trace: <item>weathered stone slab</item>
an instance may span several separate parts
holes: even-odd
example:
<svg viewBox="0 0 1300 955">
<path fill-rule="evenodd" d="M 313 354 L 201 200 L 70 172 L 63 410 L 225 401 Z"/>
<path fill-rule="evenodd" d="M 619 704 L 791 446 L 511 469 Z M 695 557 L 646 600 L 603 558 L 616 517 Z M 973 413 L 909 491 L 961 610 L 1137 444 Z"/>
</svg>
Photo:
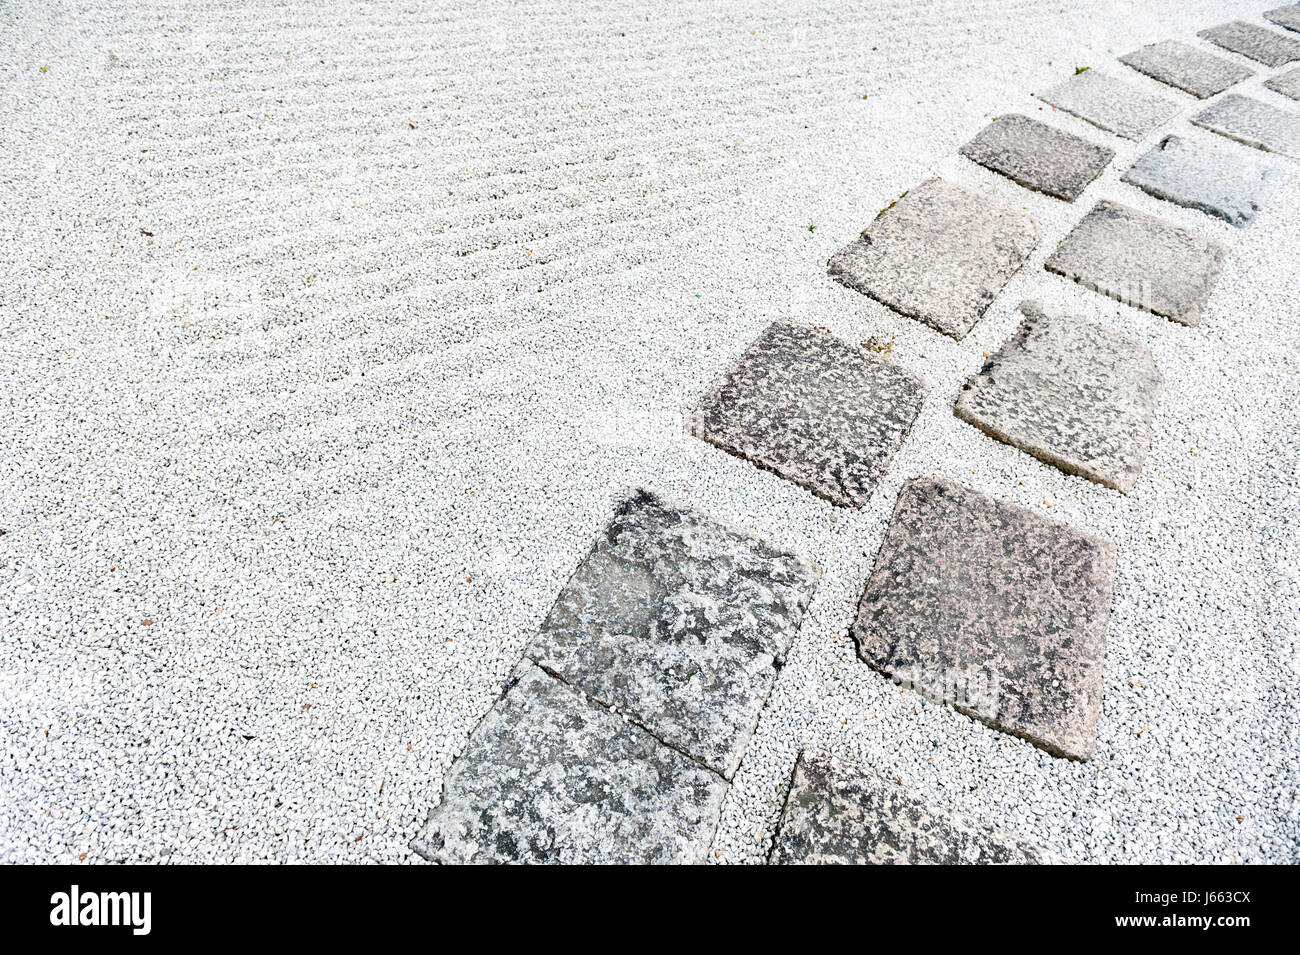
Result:
<svg viewBox="0 0 1300 955">
<path fill-rule="evenodd" d="M 524 665 L 487 717 L 479 725 L 444 780 L 443 796 L 411 846 L 427 859 L 444 863 L 684 863 L 702 861 L 713 838 L 727 786 L 723 779 L 529 663 Z"/>
<path fill-rule="evenodd" d="M 1021 115 L 1012 114 L 998 118 L 959 151 L 967 158 L 1028 188 L 1072 203 L 1101 172 L 1114 156 L 1114 151 Z"/>
<path fill-rule="evenodd" d="M 1266 164 L 1250 160 L 1234 148 L 1170 135 L 1143 157 L 1122 176 L 1123 180 L 1160 199 L 1201 211 L 1239 227 L 1245 227 L 1251 223 L 1276 184 L 1278 172 Z"/>
<path fill-rule="evenodd" d="M 927 391 L 925 384 L 893 363 L 811 327 L 777 323 L 765 330 L 710 392 L 687 424 L 692 434 L 802 486 L 838 506 L 856 508 L 867 502 L 918 414 Z"/>
<path fill-rule="evenodd" d="M 1020 268 L 1042 236 L 1035 219 L 1015 208 L 935 177 L 911 191 L 884 210 L 859 238 L 838 252 L 828 263 L 829 274 L 841 283 L 955 338 L 961 339 L 979 319 L 1008 279 Z"/>
<path fill-rule="evenodd" d="M 819 571 L 803 559 L 780 551 L 761 539 L 721 526 L 692 509 L 668 503 L 640 490 L 619 506 L 613 519 L 565 587 L 526 654 L 541 667 L 636 722 L 659 739 L 728 778 L 734 773 L 776 677 L 776 666 L 787 654 L 817 582 Z"/>
<path fill-rule="evenodd" d="M 1138 341 L 1081 318 L 1048 315 L 1034 302 L 1022 303 L 1023 320 L 1016 334 L 965 383 L 953 410 L 957 416 L 993 436 L 1063 470 L 1125 492 L 1135 485 L 1151 445 L 1153 420 L 1163 381 L 1147 348 Z"/>
<path fill-rule="evenodd" d="M 1279 67 L 1300 59 L 1300 40 L 1276 32 L 1244 21 L 1237 20 L 1199 31 L 1197 35 L 1221 47 L 1271 67 Z"/>
<path fill-rule="evenodd" d="M 1279 153 L 1300 159 L 1300 116 L 1247 97 L 1235 94 L 1227 94 L 1194 117 L 1191 122 L 1221 135 L 1257 149 Z"/>
<path fill-rule="evenodd" d="M 1300 68 L 1271 78 L 1265 81 L 1264 85 L 1268 88 L 1300 102 Z"/>
<path fill-rule="evenodd" d="M 1023 738 L 1056 755 L 1087 760 L 1094 752 L 1107 627 L 1116 555 L 1112 544 L 938 477 L 912 478 L 903 487 L 852 627 L 860 657 L 872 667 L 995 728 Z"/>
<path fill-rule="evenodd" d="M 1253 70 L 1185 43 L 1171 40 L 1149 45 L 1119 57 L 1120 61 L 1138 71 L 1159 81 L 1203 99 L 1208 98 L 1255 75 Z"/>
<path fill-rule="evenodd" d="M 890 780 L 824 753 L 804 751 L 799 757 L 770 860 L 772 864 L 1051 864 L 1060 860 L 1039 846 L 957 813 L 940 812 Z"/>
<path fill-rule="evenodd" d="M 1103 200 L 1076 226 L 1044 264 L 1046 269 L 1122 302 L 1189 325 L 1199 325 L 1202 310 L 1218 280 L 1226 254 L 1224 245 L 1160 218 L 1153 217 L 1114 202 Z"/>
<path fill-rule="evenodd" d="M 1266 11 L 1263 16 L 1270 21 L 1289 30 L 1300 32 L 1300 4 L 1290 4 Z"/>
<path fill-rule="evenodd" d="M 1131 84 L 1091 70 L 1073 76 L 1054 88 L 1037 95 L 1039 99 L 1112 133 L 1128 139 L 1139 140 L 1171 119 L 1180 110 L 1177 103 L 1163 97 L 1150 94 Z"/>
</svg>

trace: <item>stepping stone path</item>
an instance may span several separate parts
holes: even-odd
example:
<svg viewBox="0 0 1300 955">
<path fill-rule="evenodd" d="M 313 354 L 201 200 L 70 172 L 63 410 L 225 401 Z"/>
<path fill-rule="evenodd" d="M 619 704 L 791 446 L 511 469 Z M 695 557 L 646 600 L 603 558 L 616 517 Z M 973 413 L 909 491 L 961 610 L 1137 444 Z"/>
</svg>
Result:
<svg viewBox="0 0 1300 955">
<path fill-rule="evenodd" d="M 1071 474 L 1076 474 L 1123 492 L 1133 489 L 1151 445 L 1153 420 L 1163 381 L 1147 348 L 1139 342 L 1103 326 L 1077 318 L 1048 316 L 1035 302 L 1022 303 L 1023 320 L 1016 334 L 964 385 L 954 408 L 955 415 L 993 436 Z"/>
<path fill-rule="evenodd" d="M 1133 85 L 1092 70 L 1077 74 L 1037 97 L 1043 101 L 1103 129 L 1125 138 L 1139 140 L 1162 125 L 1179 112 L 1178 104 L 1163 97 L 1150 94 Z"/>
<path fill-rule="evenodd" d="M 1021 267 L 1040 239 L 1040 228 L 1033 218 L 1014 208 L 938 178 L 932 178 L 887 207 L 858 239 L 838 252 L 828 263 L 829 274 L 836 280 L 953 337 L 961 339 L 979 319 L 1008 279 Z"/>
<path fill-rule="evenodd" d="M 1300 69 L 1296 69 L 1286 73 L 1266 80 L 1264 84 L 1267 88 L 1296 100 L 1300 102 Z"/>
<path fill-rule="evenodd" d="M 1072 203 L 1104 169 L 1115 155 L 1114 151 L 1021 115 L 1012 114 L 998 118 L 959 151 L 967 158 L 1028 188 Z"/>
<path fill-rule="evenodd" d="M 955 813 L 940 812 L 906 792 L 900 785 L 820 751 L 804 751 L 799 757 L 770 860 L 774 864 L 1037 864 L 1059 862 L 1047 851 L 1031 843 Z"/>
<path fill-rule="evenodd" d="M 1193 123 L 1228 138 L 1261 150 L 1280 153 L 1300 160 L 1300 116 L 1247 97 L 1229 93 L 1192 118 Z"/>
<path fill-rule="evenodd" d="M 1153 217 L 1117 203 L 1103 200 L 1072 230 L 1045 263 L 1045 268 L 1119 301 L 1187 325 L 1198 325 L 1202 311 L 1219 277 L 1227 250 L 1222 244 L 1159 218 Z"/>
<path fill-rule="evenodd" d="M 1197 35 L 1221 47 L 1271 67 L 1279 67 L 1300 59 L 1300 41 L 1266 28 L 1238 20 L 1200 31 Z"/>
<path fill-rule="evenodd" d="M 851 346 L 821 329 L 778 323 L 769 327 L 715 386 L 689 421 L 688 430 L 697 436 L 800 485 L 838 506 L 856 508 L 867 502 L 919 412 L 927 390 L 926 385 L 897 366 L 860 347 Z"/>
<path fill-rule="evenodd" d="M 1250 160 L 1231 147 L 1191 140 L 1170 135 L 1138 161 L 1121 179 L 1157 198 L 1200 211 L 1240 227 L 1250 225 L 1278 179 L 1276 170 L 1266 164 Z"/>
<path fill-rule="evenodd" d="M 1300 32 L 1300 4 L 1291 4 L 1266 11 L 1263 15 L 1266 19 L 1289 30 Z"/>
<path fill-rule="evenodd" d="M 875 669 L 992 727 L 1025 739 L 1055 755 L 1085 760 L 1093 755 L 1100 707 L 1106 628 L 1113 586 L 1115 552 L 1113 544 L 938 477 L 923 477 L 904 483 L 852 629 L 860 657 Z"/>
<path fill-rule="evenodd" d="M 1136 70 L 1161 82 L 1202 99 L 1209 98 L 1255 75 L 1253 70 L 1201 50 L 1189 44 L 1171 40 L 1149 45 L 1119 57 L 1120 61 Z"/>
</svg>

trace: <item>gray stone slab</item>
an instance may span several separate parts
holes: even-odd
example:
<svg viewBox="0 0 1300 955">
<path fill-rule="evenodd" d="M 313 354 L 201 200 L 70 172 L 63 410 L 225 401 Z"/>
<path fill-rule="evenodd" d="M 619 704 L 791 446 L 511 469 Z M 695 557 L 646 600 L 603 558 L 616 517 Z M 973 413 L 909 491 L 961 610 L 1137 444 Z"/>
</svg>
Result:
<svg viewBox="0 0 1300 955">
<path fill-rule="evenodd" d="M 1202 310 L 1219 278 L 1227 250 L 1218 242 L 1164 220 L 1104 199 L 1072 230 L 1045 263 L 1045 268 L 1119 301 L 1187 325 L 1199 325 Z"/>
<path fill-rule="evenodd" d="M 1094 755 L 1107 627 L 1116 555 L 1112 544 L 938 477 L 911 479 L 903 486 L 860 605 L 853 631 L 860 657 L 874 668 L 997 729 L 1024 738 L 1054 754 L 1084 760 Z"/>
<path fill-rule="evenodd" d="M 500 699 L 472 733 L 466 748 L 445 776 L 442 797 L 411 847 L 431 861 L 454 863 L 685 863 L 703 861 L 715 831 L 728 783 L 715 774 L 536 667 L 525 664 Z"/>
<path fill-rule="evenodd" d="M 967 158 L 1028 188 L 1072 203 L 1104 169 L 1114 156 L 1114 151 L 1021 115 L 1011 114 L 996 119 L 959 151 Z"/>
<path fill-rule="evenodd" d="M 1171 135 L 1142 157 L 1122 176 L 1123 180 L 1160 199 L 1200 211 L 1242 228 L 1251 223 L 1276 184 L 1278 177 L 1277 171 L 1264 163 L 1251 160 L 1233 147 L 1179 137 Z"/>
<path fill-rule="evenodd" d="M 1092 70 L 1075 75 L 1048 91 L 1038 94 L 1039 99 L 1103 129 L 1125 138 L 1139 140 L 1161 126 L 1180 111 L 1177 102 L 1147 92 L 1131 84 Z"/>
<path fill-rule="evenodd" d="M 755 537 L 717 524 L 693 509 L 666 502 L 645 491 L 637 491 L 619 506 L 613 519 L 564 588 L 526 656 L 603 705 L 616 709 L 665 743 L 728 778 L 734 773 L 814 590 L 819 572 L 814 566 Z"/>
<path fill-rule="evenodd" d="M 1149 45 L 1119 57 L 1120 61 L 1138 71 L 1159 81 L 1203 99 L 1211 97 L 1255 75 L 1253 70 L 1185 43 L 1171 40 Z"/>
<path fill-rule="evenodd" d="M 1227 94 L 1193 117 L 1192 122 L 1225 137 L 1255 148 L 1300 159 L 1300 116 L 1254 99 L 1235 94 Z"/>
<path fill-rule="evenodd" d="M 887 207 L 858 239 L 838 252 L 828 263 L 829 274 L 842 284 L 866 294 L 901 313 L 959 339 L 965 335 L 986 310 L 1007 280 L 1021 267 L 1042 236 L 1037 222 L 1024 212 L 938 178 L 932 178 Z"/>
<path fill-rule="evenodd" d="M 925 384 L 896 365 L 858 346 L 852 346 L 819 329 L 777 322 L 764 331 L 709 393 L 687 424 L 692 434 L 802 486 L 836 505 L 855 508 L 867 502 L 919 412 L 927 390 Z"/>
<path fill-rule="evenodd" d="M 799 757 L 769 862 L 773 864 L 946 864 L 1049 864 L 1061 861 L 1037 845 L 957 813 L 939 811 L 890 780 L 822 752 L 805 750 Z"/>
<path fill-rule="evenodd" d="M 1264 84 L 1267 88 L 1300 102 L 1300 67 L 1266 80 Z"/>
<path fill-rule="evenodd" d="M 1243 21 L 1237 20 L 1199 31 L 1197 35 L 1221 47 L 1271 67 L 1279 67 L 1300 59 L 1300 41 L 1272 30 Z"/>
<path fill-rule="evenodd" d="M 1266 11 L 1263 15 L 1266 19 L 1289 30 L 1300 32 L 1300 4 L 1290 4 Z"/>
<path fill-rule="evenodd" d="M 1020 305 L 1024 318 L 1015 335 L 984 363 L 982 369 L 965 383 L 953 410 L 957 416 L 993 436 L 1066 471 L 1125 492 L 1134 487 L 1151 446 L 1153 420 L 1163 381 L 1146 346 L 1107 327 L 1073 317 L 1047 315 L 1035 302 Z"/>
</svg>

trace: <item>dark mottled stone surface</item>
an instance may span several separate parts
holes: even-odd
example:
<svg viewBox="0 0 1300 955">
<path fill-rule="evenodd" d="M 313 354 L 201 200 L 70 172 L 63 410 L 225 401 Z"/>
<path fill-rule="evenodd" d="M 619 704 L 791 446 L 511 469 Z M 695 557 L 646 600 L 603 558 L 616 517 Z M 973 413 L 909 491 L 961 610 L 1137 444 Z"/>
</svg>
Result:
<svg viewBox="0 0 1300 955">
<path fill-rule="evenodd" d="M 443 796 L 411 847 L 430 860 L 446 863 L 682 863 L 702 861 L 712 840 L 727 787 L 723 779 L 534 666 L 525 664 L 492 710 L 475 729 L 466 748 L 445 777 Z"/>
<path fill-rule="evenodd" d="M 1300 40 L 1248 22 L 1237 20 L 1199 31 L 1198 36 L 1226 49 L 1271 67 L 1279 67 L 1300 59 Z"/>
<path fill-rule="evenodd" d="M 808 750 L 800 754 L 770 860 L 774 864 L 1033 864 L 1054 863 L 1060 861 L 1041 847 L 956 813 L 939 811 L 893 782 L 822 752 Z"/>
<path fill-rule="evenodd" d="M 1261 150 L 1280 153 L 1300 160 L 1300 116 L 1254 99 L 1235 94 L 1227 94 L 1191 119 L 1193 123 L 1231 139 Z"/>
<path fill-rule="evenodd" d="M 767 328 L 717 384 L 688 422 L 688 429 L 697 436 L 800 485 L 836 505 L 855 508 L 867 502 L 920 410 L 926 391 L 925 384 L 892 363 L 816 328 L 778 323 Z"/>
<path fill-rule="evenodd" d="M 1119 301 L 1189 325 L 1198 325 L 1204 306 L 1218 280 L 1227 251 L 1222 244 L 1159 218 L 1153 217 L 1117 203 L 1103 200 L 1076 226 L 1044 264 L 1047 270 L 1064 276 Z"/>
<path fill-rule="evenodd" d="M 603 705 L 617 709 L 663 741 L 729 778 L 735 771 L 776 677 L 776 665 L 788 652 L 819 576 L 816 567 L 755 537 L 721 526 L 697 512 L 641 491 L 626 500 L 564 588 L 526 655 Z"/>
<path fill-rule="evenodd" d="M 1150 94 L 1131 84 L 1091 70 L 1075 75 L 1044 93 L 1038 94 L 1038 98 L 1103 129 L 1129 139 L 1138 140 L 1162 125 L 1178 113 L 1179 107 L 1177 103 L 1163 97 Z"/>
<path fill-rule="evenodd" d="M 1142 157 L 1122 176 L 1123 180 L 1160 199 L 1204 212 L 1240 228 L 1250 224 L 1271 192 L 1278 178 L 1276 170 L 1266 164 L 1254 161 L 1233 147 L 1179 137 L 1171 135 Z"/>
<path fill-rule="evenodd" d="M 1054 754 L 1085 760 L 1094 754 L 1116 551 L 1111 543 L 938 477 L 911 479 L 903 486 L 860 605 L 853 631 L 860 657 L 874 668 L 997 729 L 1022 737 Z"/>
<path fill-rule="evenodd" d="M 1270 21 L 1289 30 L 1300 32 L 1300 4 L 1289 4 L 1266 11 L 1263 16 Z"/>
<path fill-rule="evenodd" d="M 1271 78 L 1265 81 L 1264 85 L 1269 89 L 1296 100 L 1300 102 L 1300 68 L 1298 68 Z"/>
<path fill-rule="evenodd" d="M 1255 75 L 1250 69 L 1182 42 L 1170 40 L 1146 46 L 1119 57 L 1120 61 L 1138 71 L 1159 81 L 1203 99 L 1208 98 Z"/>
<path fill-rule="evenodd" d="M 1011 114 L 996 119 L 959 151 L 967 158 L 1028 188 L 1072 203 L 1100 173 L 1115 155 L 1113 150 L 1021 115 Z"/>
<path fill-rule="evenodd" d="M 1164 383 L 1146 346 L 1099 324 L 1072 317 L 1047 315 L 1035 302 L 1022 303 L 1023 320 L 1016 334 L 986 361 L 981 371 L 966 382 L 953 410 L 957 416 L 993 436 L 1066 471 L 1124 492 L 1134 487 L 1151 446 L 1153 419 Z"/>
<path fill-rule="evenodd" d="M 840 282 L 960 340 L 985 312 L 1006 281 L 1020 268 L 1041 237 L 1039 226 L 1030 216 L 1014 208 L 938 178 L 930 179 L 889 206 L 858 239 L 838 252 L 828 263 L 829 274 Z"/>
</svg>

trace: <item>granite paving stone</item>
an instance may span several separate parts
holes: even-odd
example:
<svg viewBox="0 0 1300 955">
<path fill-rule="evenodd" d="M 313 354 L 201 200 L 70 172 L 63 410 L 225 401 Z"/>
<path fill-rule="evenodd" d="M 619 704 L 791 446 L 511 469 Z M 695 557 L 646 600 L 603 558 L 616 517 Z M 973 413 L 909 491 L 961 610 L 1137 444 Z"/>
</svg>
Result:
<svg viewBox="0 0 1300 955">
<path fill-rule="evenodd" d="M 1300 67 L 1266 80 L 1264 84 L 1267 88 L 1300 102 Z"/>
<path fill-rule="evenodd" d="M 839 282 L 960 340 L 983 314 L 1004 284 L 1023 264 L 1042 236 L 1035 219 L 1015 208 L 939 178 L 932 178 L 887 207 L 858 239 L 839 251 L 828 263 L 829 274 Z"/>
<path fill-rule="evenodd" d="M 980 371 L 966 382 L 954 406 L 955 415 L 989 434 L 1065 471 L 1125 492 L 1134 487 L 1151 446 L 1153 417 L 1164 382 L 1149 351 L 1142 343 L 1098 324 L 1074 317 L 1049 315 L 1035 302 L 1020 305 L 1024 318 L 1015 335 L 985 362 Z"/>
<path fill-rule="evenodd" d="M 524 663 L 490 713 L 475 727 L 466 747 L 445 776 L 442 798 L 411 847 L 428 859 L 443 863 L 686 863 L 703 861 L 716 829 L 728 783 L 720 777 L 535 666 Z"/>
<path fill-rule="evenodd" d="M 1104 169 L 1115 155 L 1114 151 L 1022 115 L 1010 114 L 996 119 L 959 151 L 967 158 L 1030 189 L 1073 202 Z"/>
<path fill-rule="evenodd" d="M 1142 157 L 1121 178 L 1157 198 L 1200 211 L 1240 227 L 1249 226 L 1279 179 L 1277 171 L 1267 164 L 1250 159 L 1235 148 L 1171 135 Z"/>
<path fill-rule="evenodd" d="M 1263 15 L 1266 19 L 1289 30 L 1300 32 L 1300 4 L 1289 4 L 1266 11 Z"/>
<path fill-rule="evenodd" d="M 1197 35 L 1221 47 L 1271 67 L 1279 67 L 1300 59 L 1300 40 L 1248 22 L 1237 20 L 1199 31 Z"/>
<path fill-rule="evenodd" d="M 799 757 L 770 858 L 771 864 L 946 864 L 1052 864 L 1061 860 L 1037 845 L 955 812 L 941 812 L 890 779 L 820 751 L 803 751 Z"/>
<path fill-rule="evenodd" d="M 687 424 L 692 434 L 802 486 L 836 505 L 855 508 L 867 502 L 919 412 L 927 390 L 925 384 L 889 361 L 814 327 L 777 323 L 765 330 L 709 393 Z"/>
<path fill-rule="evenodd" d="M 1115 559 L 1113 544 L 939 477 L 921 477 L 904 483 L 859 607 L 852 632 L 861 658 L 875 669 L 990 726 L 1025 739 L 1055 755 L 1085 760 L 1094 754 Z"/>
<path fill-rule="evenodd" d="M 562 591 L 526 655 L 544 669 L 636 722 L 657 738 L 729 779 L 736 769 L 816 585 L 820 572 L 811 564 L 756 537 L 722 526 L 692 509 L 665 501 L 646 491 L 636 491 L 620 504 L 614 517 Z"/>
<path fill-rule="evenodd" d="M 1124 303 L 1188 325 L 1199 325 L 1204 307 L 1219 278 L 1226 254 L 1225 245 L 1163 219 L 1103 199 L 1083 218 L 1045 262 L 1046 269 Z"/>
<path fill-rule="evenodd" d="M 1193 117 L 1192 122 L 1228 138 L 1258 149 L 1278 153 L 1300 159 L 1300 115 L 1236 94 L 1227 94 Z"/>
<path fill-rule="evenodd" d="M 1185 43 L 1169 40 L 1145 46 L 1119 57 L 1120 61 L 1138 71 L 1159 81 L 1203 99 L 1211 97 L 1255 75 L 1253 70 Z"/>
<path fill-rule="evenodd" d="M 1105 130 L 1125 138 L 1139 140 L 1162 125 L 1179 112 L 1179 105 L 1174 101 L 1147 92 L 1131 84 L 1092 69 L 1073 76 L 1037 97 L 1043 101 Z"/>
</svg>

